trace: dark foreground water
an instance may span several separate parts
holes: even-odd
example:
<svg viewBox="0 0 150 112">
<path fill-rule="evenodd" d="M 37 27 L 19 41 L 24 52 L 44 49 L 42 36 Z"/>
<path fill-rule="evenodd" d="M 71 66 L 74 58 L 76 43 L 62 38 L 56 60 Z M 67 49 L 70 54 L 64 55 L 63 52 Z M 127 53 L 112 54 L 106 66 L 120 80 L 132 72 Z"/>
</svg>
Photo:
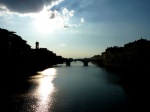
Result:
<svg viewBox="0 0 150 112">
<path fill-rule="evenodd" d="M 141 96 L 135 95 L 134 94 L 139 91 L 131 92 L 134 87 L 129 87 L 133 85 L 131 85 L 122 83 L 123 77 L 112 72 L 108 72 L 108 71 L 95 65 L 91 64 L 90 63 L 88 67 L 84 67 L 82 63 L 77 62 L 68 67 L 65 65 L 58 65 L 47 69 L 43 71 L 40 71 L 36 74 L 30 77 L 26 80 L 20 83 L 16 83 L 13 87 L 11 84 L 4 90 L 2 90 L 3 94 L 1 96 L 1 112 L 121 112 L 136 111 L 140 109 L 143 110 L 146 108 L 141 105 L 146 102 L 141 102 Z M 3 82 L 7 85 L 7 80 Z"/>
</svg>

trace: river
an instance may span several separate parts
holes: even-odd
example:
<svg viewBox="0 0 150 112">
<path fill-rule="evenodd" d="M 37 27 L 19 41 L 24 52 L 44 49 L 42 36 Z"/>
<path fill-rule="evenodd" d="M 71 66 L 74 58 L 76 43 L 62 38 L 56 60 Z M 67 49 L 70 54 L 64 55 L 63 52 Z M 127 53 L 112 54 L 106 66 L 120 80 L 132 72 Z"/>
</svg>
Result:
<svg viewBox="0 0 150 112">
<path fill-rule="evenodd" d="M 129 95 L 124 86 L 120 84 L 122 77 L 115 73 L 106 70 L 91 63 L 87 67 L 83 66 L 83 63 L 79 62 L 72 62 L 70 67 L 65 65 L 66 64 L 61 64 L 38 72 L 21 83 L 18 84 L 13 87 L 13 91 L 11 91 L 3 96 L 0 96 L 4 98 L 1 103 L 5 112 L 126 112 L 135 108 L 133 104 L 135 103 L 131 95 Z"/>
</svg>

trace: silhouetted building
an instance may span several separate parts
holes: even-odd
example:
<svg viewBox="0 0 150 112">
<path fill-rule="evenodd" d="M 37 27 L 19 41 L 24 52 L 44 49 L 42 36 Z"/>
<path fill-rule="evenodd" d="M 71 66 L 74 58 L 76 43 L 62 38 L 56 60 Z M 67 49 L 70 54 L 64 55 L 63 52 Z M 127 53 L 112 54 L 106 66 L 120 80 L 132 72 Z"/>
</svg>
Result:
<svg viewBox="0 0 150 112">
<path fill-rule="evenodd" d="M 31 49 L 30 45 L 27 44 L 25 40 L 24 40 L 19 36 L 15 34 L 15 32 L 10 31 L 3 29 L 0 28 L 0 34 L 1 38 L 0 45 L 2 46 L 1 49 L 2 54 L 8 55 L 8 53 L 11 54 L 22 54 L 26 52 Z"/>
<path fill-rule="evenodd" d="M 94 60 L 100 60 L 100 55 L 95 55 L 91 58 Z"/>
<path fill-rule="evenodd" d="M 119 47 L 115 46 L 113 47 L 109 47 L 101 54 L 100 58 L 104 65 L 109 66 L 124 68 L 129 68 L 133 69 L 134 68 L 145 67 L 149 67 L 150 65 L 150 41 L 141 38 L 141 39 L 138 40 L 124 45 L 124 47 Z"/>
</svg>

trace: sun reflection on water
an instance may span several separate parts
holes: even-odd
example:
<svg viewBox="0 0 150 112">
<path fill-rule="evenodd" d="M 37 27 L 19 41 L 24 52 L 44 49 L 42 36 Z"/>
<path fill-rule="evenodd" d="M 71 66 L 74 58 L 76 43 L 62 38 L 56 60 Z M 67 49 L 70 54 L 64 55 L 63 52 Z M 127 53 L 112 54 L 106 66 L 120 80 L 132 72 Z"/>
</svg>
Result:
<svg viewBox="0 0 150 112">
<path fill-rule="evenodd" d="M 54 68 L 50 68 L 48 69 L 47 69 L 41 72 L 38 73 L 41 73 L 43 75 L 50 76 L 54 76 L 56 73 L 56 69 Z"/>
<path fill-rule="evenodd" d="M 52 102 L 52 94 L 55 90 L 55 88 L 52 82 L 56 75 L 56 69 L 54 68 L 51 68 L 47 69 L 41 72 L 39 72 L 40 76 L 43 76 L 39 78 L 38 82 L 38 86 L 35 93 L 37 97 L 37 102 L 35 112 L 49 112 L 49 109 L 52 104 L 53 100 Z"/>
</svg>

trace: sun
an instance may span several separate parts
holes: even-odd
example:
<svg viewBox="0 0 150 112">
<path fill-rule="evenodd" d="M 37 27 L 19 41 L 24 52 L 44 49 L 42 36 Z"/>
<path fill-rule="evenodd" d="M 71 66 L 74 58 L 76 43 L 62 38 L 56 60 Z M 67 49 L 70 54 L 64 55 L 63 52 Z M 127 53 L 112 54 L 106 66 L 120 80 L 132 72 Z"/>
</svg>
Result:
<svg viewBox="0 0 150 112">
<path fill-rule="evenodd" d="M 57 29 L 63 27 L 63 21 L 60 20 L 62 19 L 58 18 L 50 19 L 50 17 L 49 13 L 51 13 L 46 9 L 48 8 L 44 7 L 43 10 L 36 15 L 35 22 L 34 21 L 36 29 L 41 32 L 44 33 L 52 32 Z"/>
</svg>

